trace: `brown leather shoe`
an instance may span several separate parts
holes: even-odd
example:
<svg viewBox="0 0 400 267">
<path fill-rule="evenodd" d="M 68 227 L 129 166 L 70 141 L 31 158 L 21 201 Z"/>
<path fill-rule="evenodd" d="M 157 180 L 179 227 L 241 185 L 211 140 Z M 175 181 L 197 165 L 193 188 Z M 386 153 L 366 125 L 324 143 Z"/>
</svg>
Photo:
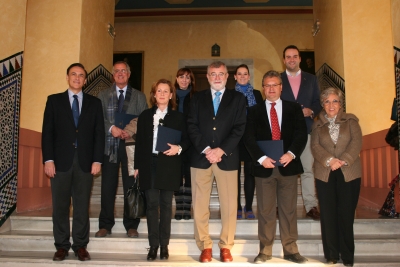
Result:
<svg viewBox="0 0 400 267">
<path fill-rule="evenodd" d="M 96 238 L 101 237 L 106 237 L 106 236 L 111 234 L 111 229 L 110 231 L 104 228 L 101 229 L 97 232 L 96 232 L 95 236 Z"/>
<path fill-rule="evenodd" d="M 229 249 L 225 248 L 221 248 L 220 251 L 220 258 L 221 262 L 231 262 L 233 259 Z"/>
<path fill-rule="evenodd" d="M 87 250 L 85 249 L 87 248 L 82 247 L 80 248 L 75 252 L 75 256 L 77 256 L 80 261 L 86 261 L 91 259 L 91 258 Z"/>
<path fill-rule="evenodd" d="M 129 229 L 127 233 L 127 236 L 131 238 L 138 238 L 139 236 L 139 234 L 137 230 L 135 229 Z"/>
<path fill-rule="evenodd" d="M 309 210 L 310 211 L 306 213 L 306 216 L 313 218 L 312 219 L 317 221 L 320 220 L 320 214 L 317 209 L 318 208 L 314 207 L 313 208 Z"/>
<path fill-rule="evenodd" d="M 212 261 L 212 249 L 210 248 L 206 248 L 208 249 L 203 249 L 203 250 L 200 256 L 199 261 L 203 263 L 209 262 Z"/>
<path fill-rule="evenodd" d="M 58 249 L 55 253 L 53 257 L 53 261 L 62 261 L 67 257 L 68 257 L 69 254 L 67 250 L 61 248 L 59 249 Z"/>
</svg>

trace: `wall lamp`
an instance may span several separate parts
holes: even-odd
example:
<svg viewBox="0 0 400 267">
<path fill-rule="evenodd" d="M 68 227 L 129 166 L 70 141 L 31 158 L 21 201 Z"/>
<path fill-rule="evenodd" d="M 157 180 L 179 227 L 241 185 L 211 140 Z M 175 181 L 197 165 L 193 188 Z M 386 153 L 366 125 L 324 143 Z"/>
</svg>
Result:
<svg viewBox="0 0 400 267">
<path fill-rule="evenodd" d="M 320 30 L 320 23 L 319 19 L 317 19 L 314 24 L 312 28 L 312 34 L 314 38 L 319 32 Z"/>
<path fill-rule="evenodd" d="M 109 23 L 107 26 L 107 30 L 110 36 L 114 39 L 115 39 L 116 33 L 114 27 Z"/>
<path fill-rule="evenodd" d="M 216 43 L 212 46 L 211 51 L 211 56 L 214 57 L 219 57 L 220 55 L 220 46 Z"/>
</svg>

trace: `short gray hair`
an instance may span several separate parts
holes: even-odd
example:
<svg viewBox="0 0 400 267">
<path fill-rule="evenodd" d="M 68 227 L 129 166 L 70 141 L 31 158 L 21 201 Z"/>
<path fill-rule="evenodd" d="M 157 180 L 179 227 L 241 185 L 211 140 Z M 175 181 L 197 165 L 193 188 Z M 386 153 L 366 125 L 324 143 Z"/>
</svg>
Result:
<svg viewBox="0 0 400 267">
<path fill-rule="evenodd" d="M 339 101 L 342 106 L 343 102 L 343 95 L 342 91 L 336 88 L 332 87 L 328 87 L 321 92 L 320 97 L 320 102 L 321 106 L 324 106 L 324 102 L 331 94 L 335 95 L 339 97 Z"/>
<path fill-rule="evenodd" d="M 280 83 L 282 83 L 282 81 L 280 73 L 274 70 L 271 70 L 267 72 L 263 75 L 262 82 L 262 88 L 264 85 L 263 83 L 265 78 L 271 78 L 275 77 L 279 79 Z"/>
<path fill-rule="evenodd" d="M 212 62 L 207 68 L 207 75 L 209 72 L 210 68 L 219 68 L 223 66 L 224 67 L 225 67 L 227 73 L 228 71 L 226 64 L 220 61 L 214 61 L 216 62 Z"/>
<path fill-rule="evenodd" d="M 114 75 L 114 66 L 117 64 L 125 64 L 127 71 L 130 75 L 131 72 L 130 67 L 127 62 L 123 61 L 118 61 L 113 64 L 112 72 Z"/>
</svg>

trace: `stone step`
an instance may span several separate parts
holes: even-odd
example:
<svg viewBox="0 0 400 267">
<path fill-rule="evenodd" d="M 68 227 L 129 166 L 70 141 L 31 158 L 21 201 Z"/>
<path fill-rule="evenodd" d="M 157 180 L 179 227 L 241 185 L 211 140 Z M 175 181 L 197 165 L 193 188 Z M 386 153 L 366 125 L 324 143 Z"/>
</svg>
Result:
<svg viewBox="0 0 400 267">
<path fill-rule="evenodd" d="M 398 220 L 390 219 L 355 219 L 354 226 L 354 231 L 355 235 L 367 235 L 371 236 L 380 235 L 387 235 L 400 236 L 400 229 Z M 12 231 L 28 231 L 33 232 L 37 231 L 46 232 L 52 232 L 52 217 L 35 217 L 12 215 L 10 218 Z M 320 226 L 320 222 L 306 218 L 298 218 L 298 231 L 299 235 L 321 236 Z M 239 236 L 257 236 L 258 230 L 258 220 L 237 220 L 236 235 Z M 171 234 L 178 235 L 182 233 L 193 235 L 194 231 L 193 220 L 178 220 L 172 219 L 171 226 Z M 212 235 L 219 235 L 221 228 L 221 223 L 220 219 L 209 219 L 209 233 Z M 123 234 L 127 232 L 123 226 L 122 218 L 116 218 L 112 232 L 116 234 Z M 94 234 L 98 229 L 98 218 L 90 218 L 90 231 Z M 146 218 L 142 218 L 138 228 L 139 233 L 147 233 L 147 222 Z M 276 234 L 279 235 L 278 219 L 277 221 Z M 73 223 L 71 219 L 69 223 Z"/>
<path fill-rule="evenodd" d="M 21 256 L 20 252 L 0 252 L 0 265 L 3 267 L 18 267 L 69 266 L 77 267 L 75 266 L 87 267 L 100 266 L 104 267 L 109 266 L 113 267 L 118 266 L 124 267 L 131 266 L 185 266 L 189 267 L 194 266 L 209 266 L 213 267 L 222 266 L 254 266 L 253 262 L 255 255 L 249 256 L 235 256 L 233 263 L 222 263 L 219 259 L 218 253 L 214 252 L 213 260 L 206 265 L 198 262 L 198 253 L 191 255 L 171 255 L 168 261 L 158 259 L 153 262 L 146 262 L 145 255 L 130 253 L 132 254 L 110 253 L 98 253 L 90 252 L 92 260 L 84 262 L 79 262 L 75 256 L 71 253 L 63 262 L 53 262 L 52 259 L 54 252 L 24 252 Z M 355 256 L 355 267 L 386 267 L 399 266 L 400 256 L 385 257 L 365 256 Z M 277 266 L 282 267 L 297 266 L 294 264 L 282 259 L 282 257 L 273 257 L 267 264 L 270 266 Z M 325 260 L 321 257 L 308 257 L 307 263 L 302 266 L 321 267 L 326 267 Z"/>
<path fill-rule="evenodd" d="M 48 231 L 12 231 L 0 234 L 0 247 L 2 247 L 2 251 L 54 251 L 54 241 L 52 232 Z M 92 234 L 87 248 L 89 252 L 98 253 L 123 253 L 147 254 L 148 243 L 147 234 L 141 233 L 139 238 L 127 238 L 125 234 L 118 233 L 114 233 L 106 238 L 95 238 Z M 355 235 L 355 256 L 368 256 L 372 254 L 376 256 L 388 256 L 397 255 L 400 248 L 400 235 Z M 180 234 L 176 235 L 172 234 L 169 245 L 170 255 L 195 255 L 199 253 L 193 235 L 185 234 Z M 232 256 L 252 256 L 257 255 L 259 248 L 259 242 L 256 236 L 243 235 L 235 237 L 235 244 L 231 250 Z M 319 236 L 311 235 L 300 235 L 297 243 L 300 253 L 305 256 L 323 257 L 322 242 Z M 282 257 L 282 248 L 278 235 L 274 243 L 272 255 L 275 257 Z M 213 242 L 213 251 L 218 251 L 218 235 L 211 235 Z"/>
</svg>

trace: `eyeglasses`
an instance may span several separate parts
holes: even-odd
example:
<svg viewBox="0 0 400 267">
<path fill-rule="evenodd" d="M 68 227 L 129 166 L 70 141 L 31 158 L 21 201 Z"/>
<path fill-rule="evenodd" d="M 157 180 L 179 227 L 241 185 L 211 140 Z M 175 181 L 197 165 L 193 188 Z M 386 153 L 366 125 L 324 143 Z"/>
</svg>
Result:
<svg viewBox="0 0 400 267">
<path fill-rule="evenodd" d="M 114 72 L 114 74 L 120 73 L 125 74 L 127 73 L 127 70 L 125 69 L 115 69 Z"/>
<path fill-rule="evenodd" d="M 263 85 L 263 88 L 268 89 L 273 88 L 274 89 L 279 88 L 277 87 L 281 85 L 281 83 L 279 84 L 269 84 Z"/>
<path fill-rule="evenodd" d="M 341 102 L 340 101 L 335 99 L 335 100 L 332 101 L 326 100 L 322 103 L 325 105 L 331 105 L 329 104 L 335 105 L 337 105 Z"/>
<path fill-rule="evenodd" d="M 221 73 L 223 72 L 219 73 L 218 73 L 212 72 L 214 73 L 209 74 L 214 80 L 218 75 L 219 78 L 223 78 L 226 74 L 227 73 Z"/>
</svg>

